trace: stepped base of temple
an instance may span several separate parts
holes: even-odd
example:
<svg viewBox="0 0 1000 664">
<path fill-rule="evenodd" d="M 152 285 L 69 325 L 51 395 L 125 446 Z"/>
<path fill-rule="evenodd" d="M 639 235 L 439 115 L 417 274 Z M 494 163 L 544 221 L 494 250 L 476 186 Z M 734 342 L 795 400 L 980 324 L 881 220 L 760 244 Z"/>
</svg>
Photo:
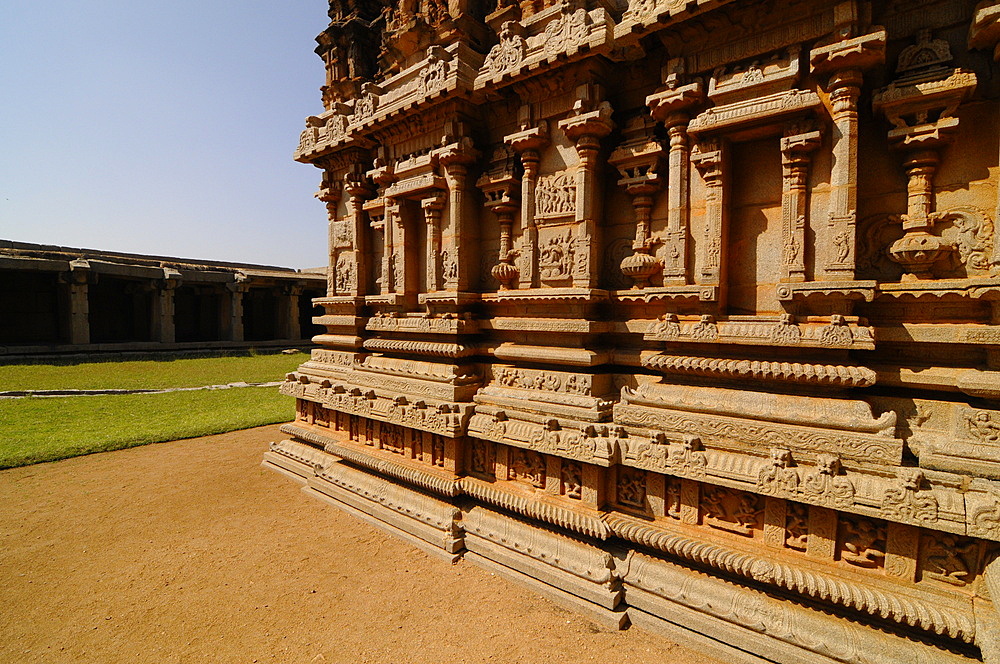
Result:
<svg viewBox="0 0 1000 664">
<path fill-rule="evenodd" d="M 978 658 L 975 648 L 957 639 L 945 639 L 822 602 L 781 592 L 768 583 L 724 573 L 709 564 L 698 565 L 611 534 L 605 538 L 589 537 L 487 503 L 456 489 L 451 496 L 437 495 L 327 451 L 335 448 L 352 455 L 347 442 L 323 436 L 298 425 L 286 425 L 283 430 L 311 438 L 294 437 L 272 444 L 261 465 L 299 483 L 305 493 L 407 541 L 429 553 L 452 562 L 464 559 L 525 585 L 609 629 L 623 629 L 633 625 L 717 658 L 736 663 L 823 664 L 837 662 L 894 664 L 968 662 Z M 366 465 L 378 467 L 378 461 L 369 458 Z M 617 523 L 607 511 L 605 521 Z"/>
</svg>

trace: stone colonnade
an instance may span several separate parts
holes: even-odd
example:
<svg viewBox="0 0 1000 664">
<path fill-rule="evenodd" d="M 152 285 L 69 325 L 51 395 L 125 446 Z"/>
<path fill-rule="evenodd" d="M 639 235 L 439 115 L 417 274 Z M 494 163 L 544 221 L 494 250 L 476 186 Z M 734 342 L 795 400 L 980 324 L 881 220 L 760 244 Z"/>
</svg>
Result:
<svg viewBox="0 0 1000 664">
<path fill-rule="evenodd" d="M 75 350 L 165 349 L 210 344 L 222 347 L 255 343 L 304 342 L 316 333 L 311 322 L 311 298 L 322 294 L 326 275 L 252 265 L 224 264 L 77 250 L 19 243 L 0 246 L 0 314 L 8 321 L 0 337 L 0 344 L 10 354 Z"/>
</svg>

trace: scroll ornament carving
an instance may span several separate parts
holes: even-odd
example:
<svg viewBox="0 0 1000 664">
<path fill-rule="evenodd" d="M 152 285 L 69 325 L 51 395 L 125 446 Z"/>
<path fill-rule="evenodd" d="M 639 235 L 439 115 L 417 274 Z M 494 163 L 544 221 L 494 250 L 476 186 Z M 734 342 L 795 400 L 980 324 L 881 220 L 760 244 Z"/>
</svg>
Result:
<svg viewBox="0 0 1000 664">
<path fill-rule="evenodd" d="M 938 504 L 936 499 L 930 491 L 921 491 L 921 485 L 924 480 L 924 475 L 921 470 L 914 468 L 900 468 L 896 484 L 886 489 L 882 501 L 881 508 L 883 513 L 888 519 L 914 522 L 932 523 L 938 521 Z"/>
<path fill-rule="evenodd" d="M 371 84 L 365 84 L 362 88 L 362 95 L 356 100 L 354 108 L 354 118 L 360 122 L 373 117 L 378 107 L 378 94 Z"/>
<path fill-rule="evenodd" d="M 498 411 L 493 417 L 488 419 L 486 425 L 482 430 L 485 437 L 491 440 L 502 440 L 506 434 L 507 424 L 507 415 L 502 411 Z"/>
<path fill-rule="evenodd" d="M 305 155 L 315 151 L 340 142 L 347 136 L 349 122 L 346 114 L 335 112 L 324 121 L 320 116 L 311 116 L 306 119 L 306 129 L 301 133 L 298 147 L 296 155 Z"/>
<path fill-rule="evenodd" d="M 443 60 L 439 59 L 434 59 L 421 70 L 419 75 L 417 91 L 419 95 L 424 96 L 435 92 L 443 88 L 445 84 L 448 71 L 447 63 Z"/>
<path fill-rule="evenodd" d="M 931 227 L 939 230 L 940 236 L 933 236 L 953 249 L 934 266 L 938 276 L 961 278 L 986 274 L 995 269 L 998 262 L 996 255 L 995 227 L 992 219 L 984 210 L 971 206 L 963 206 L 929 214 Z M 899 266 L 888 250 L 903 237 L 900 215 L 881 215 L 867 219 L 864 224 L 865 233 L 860 239 L 859 264 L 869 270 L 872 275 L 885 280 L 899 279 Z"/>
<path fill-rule="evenodd" d="M 595 441 L 590 437 L 585 438 L 581 432 L 574 430 L 562 431 L 558 420 L 551 419 L 541 427 L 531 427 L 534 431 L 528 442 L 533 449 L 543 452 L 563 456 L 570 456 L 577 459 L 594 459 L 596 448 Z"/>
<path fill-rule="evenodd" d="M 830 322 L 825 325 L 810 322 L 803 325 L 795 324 L 793 316 L 784 313 L 778 323 L 761 320 L 731 320 L 716 322 L 712 316 L 701 316 L 697 323 L 681 322 L 676 314 L 667 314 L 651 325 L 645 336 L 648 341 L 671 341 L 679 337 L 693 340 L 729 343 L 757 343 L 794 346 L 851 347 L 871 349 L 875 344 L 872 329 L 864 325 L 850 323 L 844 316 L 835 314 L 830 316 Z"/>
<path fill-rule="evenodd" d="M 969 510 L 969 535 L 996 540 L 1000 540 L 1000 488 L 993 488 L 989 491 L 988 498 Z"/>
<path fill-rule="evenodd" d="M 679 320 L 676 314 L 666 314 L 657 321 L 650 330 L 651 334 L 656 336 L 657 339 L 666 340 L 675 339 L 680 336 L 681 329 L 680 328 Z"/>
<path fill-rule="evenodd" d="M 939 222 L 952 221 L 957 235 L 955 241 L 959 262 L 965 266 L 967 270 L 985 272 L 990 270 L 995 250 L 994 224 L 985 212 L 976 208 L 956 208 L 944 212 L 940 216 Z"/>
<path fill-rule="evenodd" d="M 794 345 L 800 342 L 802 334 L 800 328 L 795 324 L 793 315 L 785 313 L 781 315 L 781 320 L 776 324 L 771 333 L 771 338 L 772 342 L 784 345 Z"/>
<path fill-rule="evenodd" d="M 550 58 L 565 52 L 580 44 L 581 40 L 585 39 L 587 34 L 587 26 L 590 21 L 587 11 L 582 8 L 572 10 L 569 3 L 563 3 L 563 13 L 548 23 L 542 36 L 544 53 Z"/>
<path fill-rule="evenodd" d="M 833 507 L 847 508 L 854 504 L 855 489 L 850 479 L 845 476 L 840 475 L 841 467 L 840 459 L 837 455 L 820 454 L 817 460 L 817 467 L 803 476 L 801 486 L 801 494 L 811 502 Z"/>
<path fill-rule="evenodd" d="M 630 0 L 628 7 L 623 16 L 623 21 L 632 21 L 640 23 L 644 23 L 654 18 L 659 12 L 672 11 L 684 7 L 686 4 L 685 0 L 668 0 L 664 2 L 661 0 Z"/>
<path fill-rule="evenodd" d="M 709 315 L 702 315 L 699 321 L 691 331 L 691 336 L 697 340 L 713 340 L 718 338 L 719 334 L 718 326 L 715 321 L 713 316 Z"/>
<path fill-rule="evenodd" d="M 572 173 L 562 172 L 538 177 L 535 190 L 535 213 L 537 218 L 549 218 L 574 215 L 576 208 L 576 182 Z"/>
<path fill-rule="evenodd" d="M 692 477 L 704 477 L 708 463 L 707 453 L 703 450 L 699 437 L 686 436 L 681 443 L 670 445 L 668 454 L 663 466 L 669 470 L 674 470 Z"/>
<path fill-rule="evenodd" d="M 512 21 L 508 21 L 502 24 L 499 36 L 501 41 L 492 47 L 485 60 L 485 66 L 492 76 L 497 76 L 505 72 L 515 69 L 524 59 L 525 51 L 525 41 L 523 37 L 515 32 L 515 27 L 519 25 Z"/>
<path fill-rule="evenodd" d="M 835 314 L 831 316 L 831 322 L 821 330 L 819 340 L 822 345 L 827 346 L 838 346 L 850 345 L 853 339 L 852 330 L 847 324 L 843 316 Z"/>
<path fill-rule="evenodd" d="M 772 448 L 770 452 L 770 461 L 759 471 L 756 485 L 759 491 L 766 495 L 794 495 L 798 493 L 799 478 L 798 473 L 794 467 L 790 450 L 779 448 Z"/>
</svg>

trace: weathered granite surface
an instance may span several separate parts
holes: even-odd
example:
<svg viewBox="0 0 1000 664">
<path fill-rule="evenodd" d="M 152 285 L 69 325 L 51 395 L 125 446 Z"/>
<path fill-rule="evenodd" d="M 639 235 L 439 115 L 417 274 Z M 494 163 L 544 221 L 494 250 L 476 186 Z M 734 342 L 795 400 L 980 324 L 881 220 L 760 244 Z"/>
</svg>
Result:
<svg viewBox="0 0 1000 664">
<path fill-rule="evenodd" d="M 298 417 L 264 459 L 309 491 L 449 558 L 463 555 L 527 581 L 615 626 L 636 623 L 728 653 L 737 661 L 822 662 L 1000 662 L 1000 561 L 1000 245 L 995 236 L 1000 125 L 1000 2 L 817 0 L 526 0 L 514 2 L 334 0 L 317 52 L 327 64 L 323 112 L 308 119 L 294 158 L 323 170 L 319 197 L 329 208 L 330 277 L 318 349 L 281 388 L 298 399 Z"/>
</svg>

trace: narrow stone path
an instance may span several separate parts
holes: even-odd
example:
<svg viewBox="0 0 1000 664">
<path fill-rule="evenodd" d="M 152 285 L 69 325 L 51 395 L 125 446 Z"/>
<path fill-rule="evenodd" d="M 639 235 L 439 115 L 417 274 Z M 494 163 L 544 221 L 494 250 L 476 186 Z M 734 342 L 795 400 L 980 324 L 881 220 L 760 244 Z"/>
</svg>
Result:
<svg viewBox="0 0 1000 664">
<path fill-rule="evenodd" d="M 28 390 L 0 391 L 0 398 L 51 397 L 82 396 L 117 395 L 128 394 L 156 394 L 174 392 L 209 390 L 220 390 L 253 387 L 276 387 L 281 385 L 284 381 L 273 381 L 257 383 L 236 382 L 225 384 L 203 386 L 154 389 L 101 389 L 93 390 L 71 389 L 49 390 Z"/>
</svg>

